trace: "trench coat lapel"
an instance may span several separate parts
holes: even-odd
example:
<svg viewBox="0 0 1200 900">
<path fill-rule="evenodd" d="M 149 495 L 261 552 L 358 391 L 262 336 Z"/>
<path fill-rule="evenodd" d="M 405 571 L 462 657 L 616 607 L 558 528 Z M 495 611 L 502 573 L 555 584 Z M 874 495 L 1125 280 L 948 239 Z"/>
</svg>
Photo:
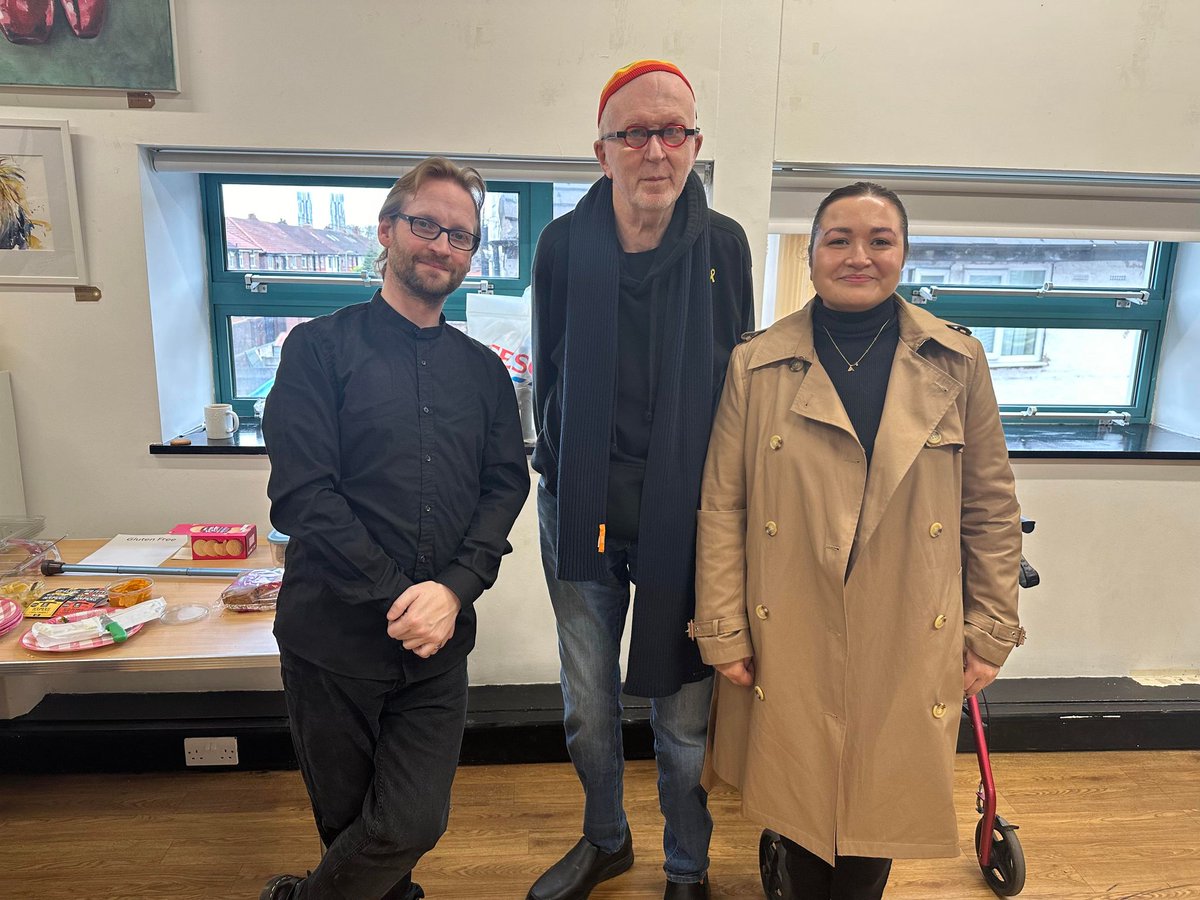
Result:
<svg viewBox="0 0 1200 900">
<path fill-rule="evenodd" d="M 767 332 L 762 342 L 756 349 L 749 363 L 751 369 L 789 360 L 793 371 L 799 367 L 804 369 L 790 409 L 795 414 L 836 428 L 844 432 L 857 442 L 855 432 L 833 383 L 824 369 L 816 361 L 812 321 L 812 301 L 779 322 L 775 328 Z"/>
<path fill-rule="evenodd" d="M 868 474 L 866 490 L 857 538 L 857 550 L 861 552 L 879 524 L 893 496 L 934 428 L 963 389 L 962 383 L 920 355 L 917 350 L 927 338 L 916 330 L 915 323 L 901 314 L 901 337 L 898 341 L 883 412 Z"/>
<path fill-rule="evenodd" d="M 845 432 L 857 443 L 857 437 L 840 398 L 833 383 L 825 369 L 820 365 L 813 362 L 815 353 L 806 358 L 807 371 L 790 408 L 793 413 L 837 428 Z"/>
</svg>

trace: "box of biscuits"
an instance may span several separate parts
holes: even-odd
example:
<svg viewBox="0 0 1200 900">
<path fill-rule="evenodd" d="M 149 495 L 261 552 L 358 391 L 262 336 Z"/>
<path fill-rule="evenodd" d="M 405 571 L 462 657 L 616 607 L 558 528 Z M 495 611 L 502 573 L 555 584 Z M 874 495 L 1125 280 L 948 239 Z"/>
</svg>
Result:
<svg viewBox="0 0 1200 900">
<path fill-rule="evenodd" d="M 188 536 L 193 560 L 214 560 L 247 559 L 257 546 L 256 526 L 252 524 L 218 524 L 195 523 L 176 525 L 170 533 Z"/>
</svg>

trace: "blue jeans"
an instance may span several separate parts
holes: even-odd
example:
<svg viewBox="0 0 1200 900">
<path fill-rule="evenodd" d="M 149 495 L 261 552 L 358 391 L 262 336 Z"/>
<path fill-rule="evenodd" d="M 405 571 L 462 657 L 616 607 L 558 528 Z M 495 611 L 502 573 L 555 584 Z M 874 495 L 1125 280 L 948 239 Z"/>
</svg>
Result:
<svg viewBox="0 0 1200 900">
<path fill-rule="evenodd" d="M 620 644 L 637 569 L 637 543 L 610 541 L 604 551 L 610 574 L 602 581 L 570 582 L 556 579 L 557 500 L 540 483 L 537 494 L 542 562 L 557 623 L 567 747 L 585 792 L 584 837 L 605 852 L 617 851 L 629 830 L 623 806 L 623 777 L 624 761 L 621 718 Z M 670 882 L 699 882 L 708 868 L 708 851 L 712 828 L 705 790 L 700 785 L 712 688 L 712 676 L 698 682 L 686 684 L 676 694 L 651 700 L 651 720 L 657 764 L 660 807 L 664 817 L 664 869 Z"/>
</svg>

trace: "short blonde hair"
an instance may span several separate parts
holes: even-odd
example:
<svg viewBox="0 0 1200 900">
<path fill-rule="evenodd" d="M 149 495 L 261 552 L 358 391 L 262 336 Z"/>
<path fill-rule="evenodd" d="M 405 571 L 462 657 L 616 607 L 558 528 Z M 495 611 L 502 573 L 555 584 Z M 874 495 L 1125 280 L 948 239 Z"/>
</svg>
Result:
<svg viewBox="0 0 1200 900">
<path fill-rule="evenodd" d="M 393 219 L 402 212 L 405 204 L 415 196 L 423 185 L 430 180 L 442 180 L 454 182 L 470 195 L 476 208 L 476 234 L 480 231 L 481 212 L 486 193 L 486 183 L 478 171 L 472 167 L 460 166 L 447 158 L 434 156 L 424 159 L 394 183 L 381 207 L 378 218 L 380 222 Z M 384 248 L 377 257 L 375 264 L 377 272 L 383 273 L 388 251 Z"/>
</svg>

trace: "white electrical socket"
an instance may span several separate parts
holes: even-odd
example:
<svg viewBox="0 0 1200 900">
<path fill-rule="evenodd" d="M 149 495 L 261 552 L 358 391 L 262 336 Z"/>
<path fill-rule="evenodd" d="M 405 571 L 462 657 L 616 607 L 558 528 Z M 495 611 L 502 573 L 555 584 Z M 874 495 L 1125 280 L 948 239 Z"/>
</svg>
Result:
<svg viewBox="0 0 1200 900">
<path fill-rule="evenodd" d="M 184 738 L 185 761 L 187 766 L 237 766 L 238 760 L 237 737 L 206 737 L 204 738 Z"/>
</svg>

